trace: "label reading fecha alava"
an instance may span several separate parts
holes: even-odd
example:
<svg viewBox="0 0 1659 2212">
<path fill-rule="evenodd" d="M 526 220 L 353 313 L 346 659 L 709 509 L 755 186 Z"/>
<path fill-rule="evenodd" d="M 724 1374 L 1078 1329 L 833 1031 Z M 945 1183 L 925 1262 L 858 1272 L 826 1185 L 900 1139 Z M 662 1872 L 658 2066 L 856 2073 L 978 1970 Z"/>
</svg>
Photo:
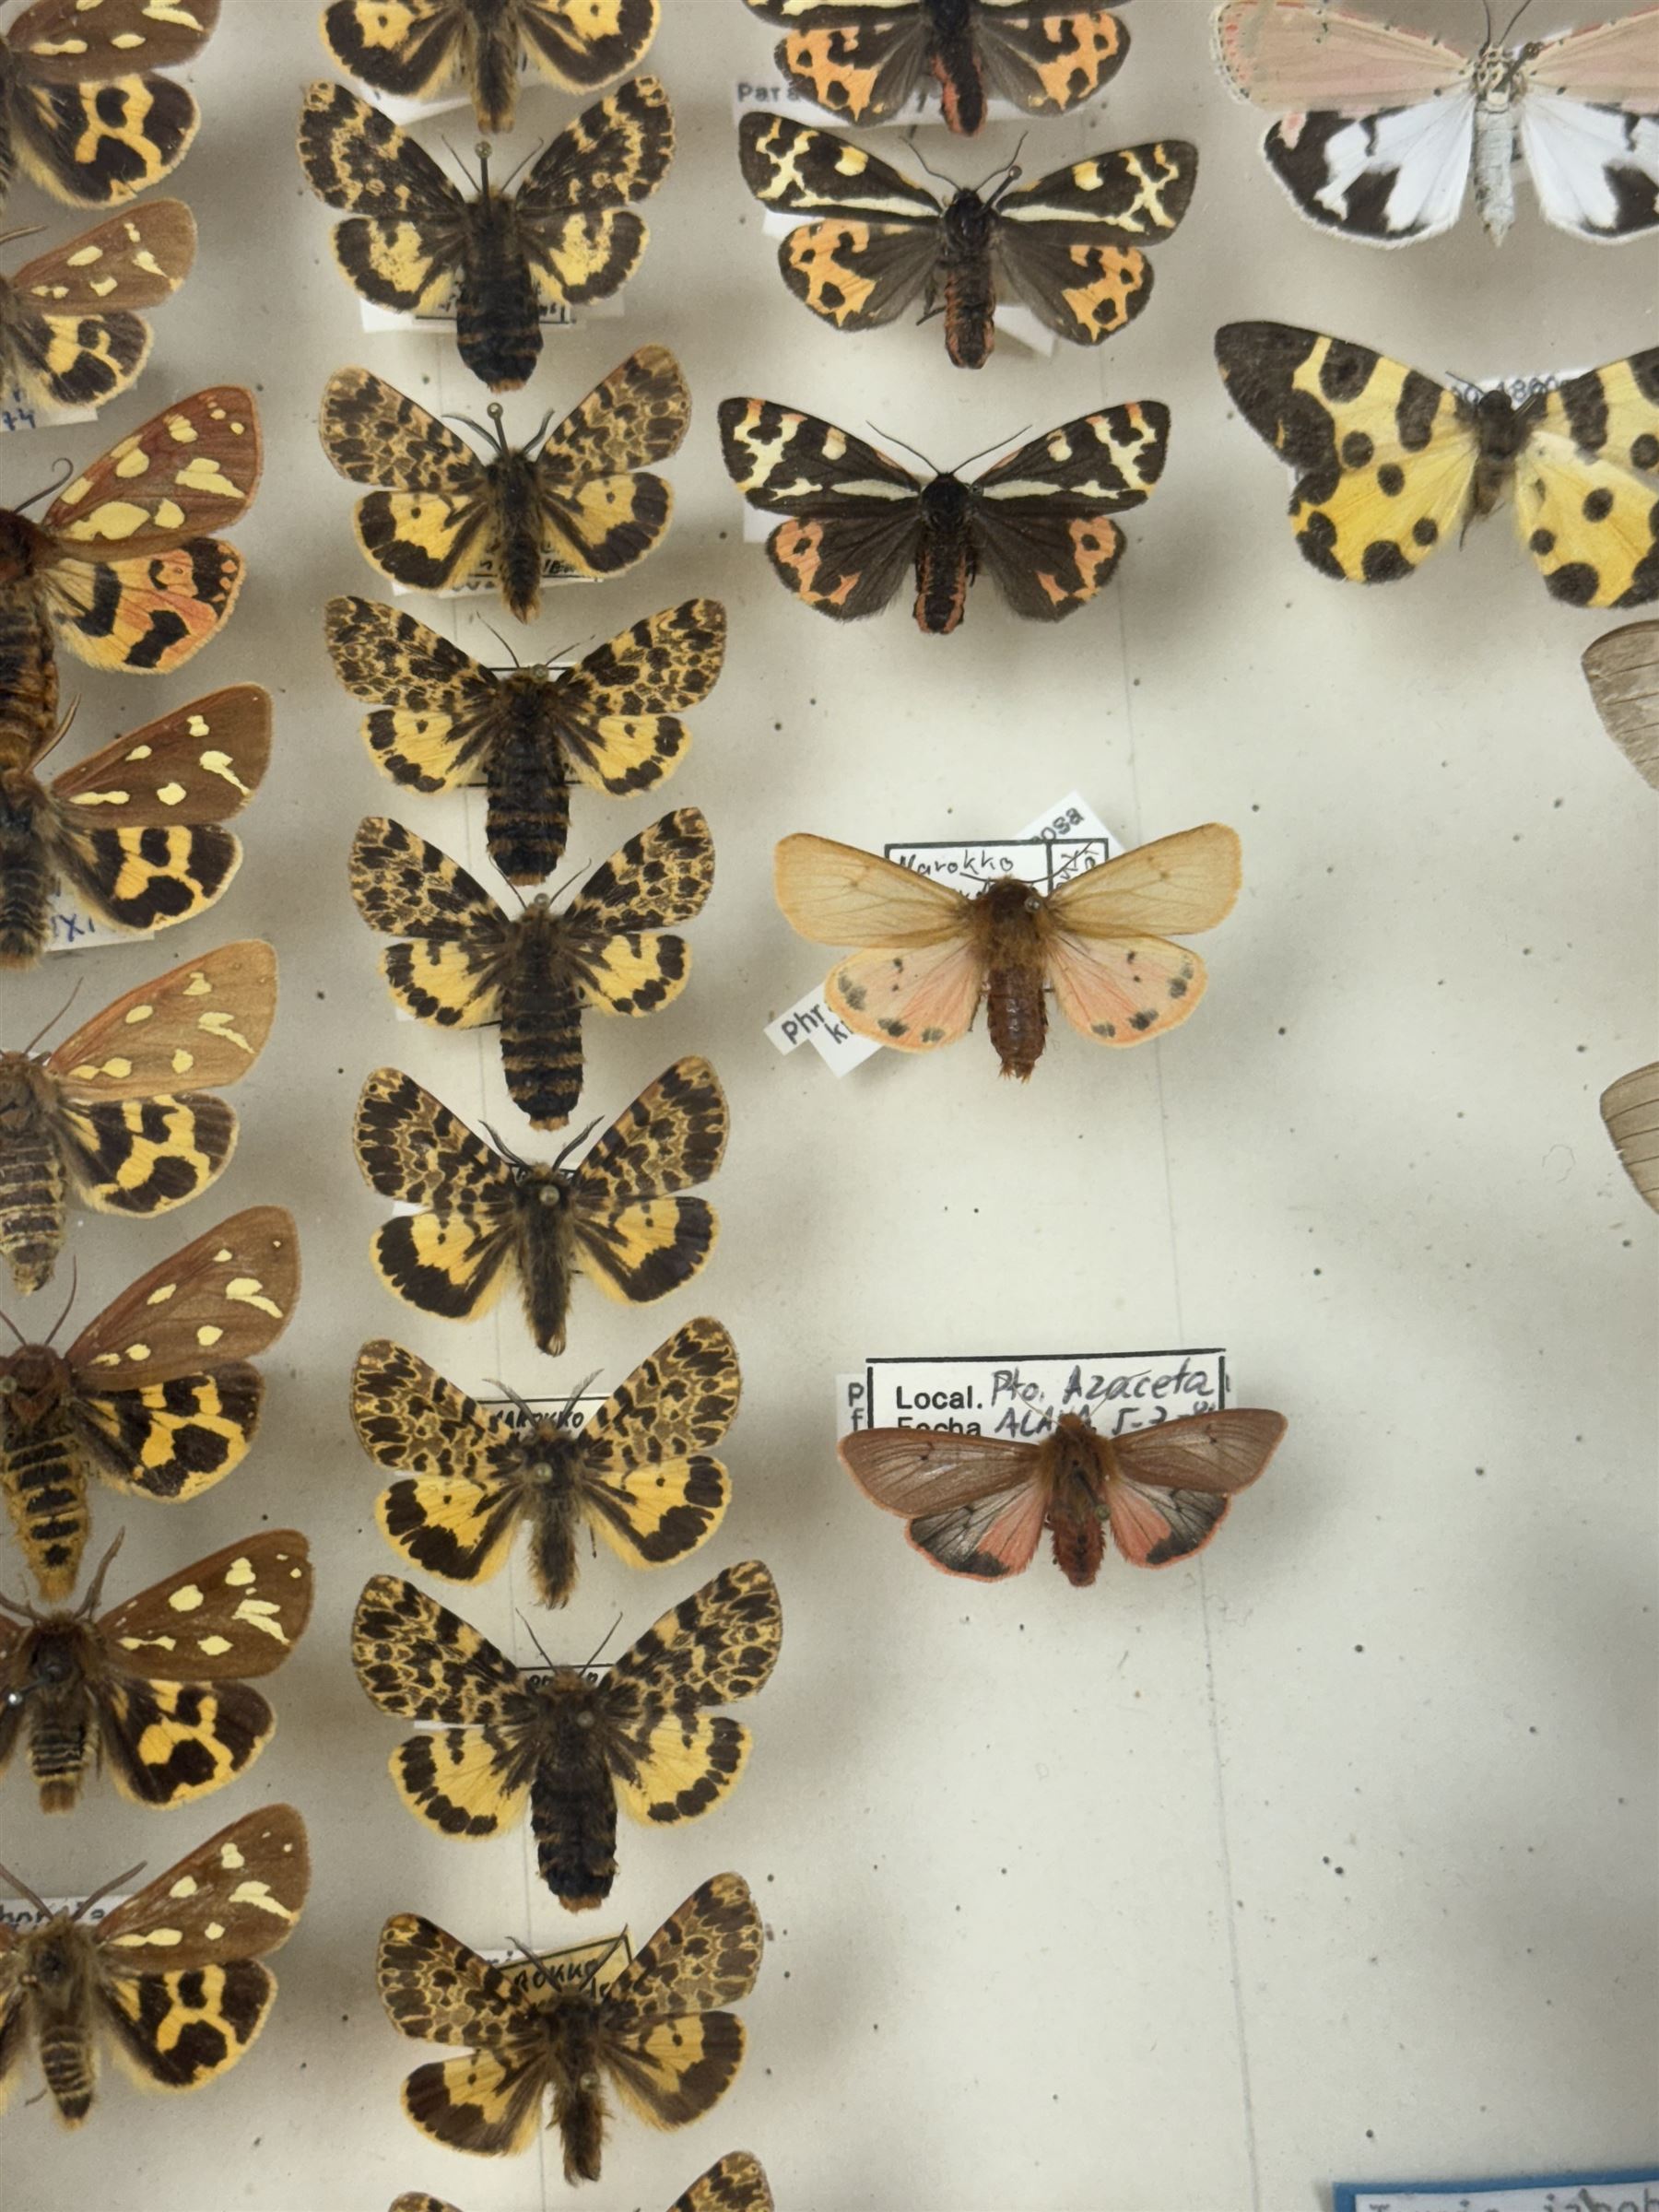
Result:
<svg viewBox="0 0 1659 2212">
<path fill-rule="evenodd" d="M 838 1393 L 841 1434 L 870 1428 L 914 1427 L 1032 1442 L 1049 1432 L 1062 1415 L 1076 1414 L 1108 1437 L 1219 1408 L 1229 1401 L 1230 1382 L 1226 1354 L 1220 1347 L 1118 1353 L 870 1358 L 862 1375 L 841 1378 Z"/>
</svg>

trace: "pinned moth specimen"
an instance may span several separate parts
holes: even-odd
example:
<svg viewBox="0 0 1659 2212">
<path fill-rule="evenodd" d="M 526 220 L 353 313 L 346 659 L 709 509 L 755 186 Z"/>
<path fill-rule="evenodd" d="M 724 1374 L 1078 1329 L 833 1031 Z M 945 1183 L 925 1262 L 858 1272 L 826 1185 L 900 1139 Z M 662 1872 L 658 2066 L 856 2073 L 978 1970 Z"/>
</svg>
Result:
<svg viewBox="0 0 1659 2212">
<path fill-rule="evenodd" d="M 719 419 L 727 472 L 754 508 L 784 516 L 766 543 L 779 580 L 814 610 L 838 620 L 860 619 L 884 608 L 913 571 L 916 622 L 925 633 L 948 634 L 962 620 L 970 587 L 982 569 L 987 571 L 1016 615 L 1056 622 L 1093 598 L 1112 577 L 1125 547 L 1112 516 L 1143 505 L 1159 481 L 1167 453 L 1171 414 L 1159 402 L 1135 402 L 1080 417 L 1026 442 L 970 482 L 950 469 L 924 481 L 880 451 L 831 424 L 759 398 L 731 397 L 720 404 Z"/>
<path fill-rule="evenodd" d="M 257 1428 L 264 1383 L 248 1361 L 281 1335 L 299 1290 L 299 1253 L 294 1220 L 284 1209 L 263 1206 L 232 1217 L 135 1282 L 81 1332 L 66 1353 L 27 1341 L 0 1359 L 0 1493 L 37 1585 L 49 1603 L 65 1599 L 73 1590 L 90 1525 L 89 1483 L 95 1476 L 123 1494 L 172 1503 L 198 1495 L 231 1471 L 246 1453 Z"/>
<path fill-rule="evenodd" d="M 937 90 L 944 122 L 956 133 L 973 135 L 983 125 L 988 100 L 996 97 L 1030 114 L 1062 114 L 1089 98 L 1114 76 L 1128 53 L 1128 34 L 1115 14 L 1098 7 L 1050 13 L 1041 0 L 747 0 L 755 13 L 791 33 L 776 48 L 777 65 L 806 98 L 853 124 L 888 120 Z"/>
<path fill-rule="evenodd" d="M 457 80 L 466 88 L 480 129 L 505 133 L 512 128 L 521 73 L 527 64 L 563 90 L 588 91 L 622 75 L 641 59 L 656 33 L 659 0 L 401 0 L 391 7 L 382 0 L 331 0 L 323 16 L 323 39 L 340 65 L 378 91 L 414 100 L 435 100 Z"/>
<path fill-rule="evenodd" d="M 704 700 L 719 677 L 725 649 L 726 612 L 717 600 L 693 599 L 642 619 L 567 668 L 535 663 L 503 673 L 488 668 L 411 617 L 382 603 L 342 596 L 327 603 L 326 638 L 339 679 L 356 697 L 377 704 L 362 726 L 371 757 L 402 787 L 427 793 L 481 783 L 488 789 L 486 836 L 490 863 L 512 883 L 529 886 L 554 873 L 566 850 L 571 780 L 618 797 L 652 790 L 676 770 L 691 738 L 681 713 Z"/>
<path fill-rule="evenodd" d="M 107 1882 L 73 1911 L 54 1912 L 12 1873 L 0 1875 L 41 1914 L 40 1924 L 21 1930 L 0 1924 L 0 2099 L 7 2092 L 32 2035 L 44 2080 L 62 2123 L 74 2127 L 87 2118 L 97 2089 L 100 2043 L 107 2040 L 124 2069 L 145 2085 L 174 2091 L 199 2088 L 238 2063 L 259 2032 L 276 1994 L 276 1978 L 260 1961 L 293 1933 L 309 1888 L 310 1865 L 304 1824 L 293 1807 L 279 1805 L 242 1816 L 91 1925 L 84 1921 L 89 1907 L 144 1871 L 136 1866 Z"/>
<path fill-rule="evenodd" d="M 668 2212 L 774 2212 L 774 2201 L 762 2169 L 750 2153 L 732 2152 L 695 2181 L 676 2201 Z M 390 2208 L 390 2212 L 457 2212 L 457 2208 L 429 2194 L 417 2192 L 401 2194 Z"/>
<path fill-rule="evenodd" d="M 0 202 L 5 199 L 18 166 L 40 187 L 71 206 L 100 206 L 124 202 L 170 175 L 188 151 L 200 120 L 193 95 L 173 79 L 156 73 L 194 61 L 218 24 L 220 0 L 35 0 L 0 35 Z"/>
<path fill-rule="evenodd" d="M 231 1084 L 253 1065 L 267 1038 L 276 1003 L 276 958 L 268 943 L 253 940 L 227 946 L 124 994 L 48 1054 L 35 1059 L 32 1046 L 0 1053 L 0 1246 L 17 1289 L 31 1294 L 50 1280 L 64 1241 L 65 1205 L 71 1194 L 93 1210 L 145 1217 L 169 1211 L 206 1189 L 230 1159 L 239 1129 L 234 1111 L 201 1086 Z"/>
<path fill-rule="evenodd" d="M 25 1739 L 43 1811 L 73 1810 L 88 1771 L 107 1769 L 122 1795 L 137 1804 L 164 1807 L 211 1793 L 247 1770 L 269 1740 L 276 1724 L 268 1701 L 246 1679 L 273 1672 L 288 1655 L 310 1618 L 312 1581 L 306 1539 L 294 1530 L 265 1531 L 180 1570 L 100 1617 L 103 1581 L 122 1540 L 111 1545 L 76 1609 L 46 1614 L 0 1597 L 0 1769 Z"/>
<path fill-rule="evenodd" d="M 1216 16 L 1218 62 L 1235 93 L 1282 116 L 1265 136 L 1268 164 L 1304 217 L 1347 238 L 1387 247 L 1437 236 L 1457 223 L 1470 184 L 1488 235 L 1500 244 L 1516 218 L 1515 159 L 1521 153 L 1547 221 L 1581 237 L 1605 242 L 1649 234 L 1659 221 L 1659 8 L 1649 5 L 1615 20 L 1512 46 L 1507 41 L 1525 6 L 1516 8 L 1508 30 L 1476 50 L 1317 0 L 1228 0 Z"/>
<path fill-rule="evenodd" d="M 242 857 L 238 837 L 220 825 L 239 813 L 257 788 L 268 766 L 272 700 L 262 688 L 244 684 L 210 694 L 119 737 L 47 782 L 35 772 L 62 733 L 48 718 L 29 730 L 0 702 L 0 969 L 29 967 L 49 948 L 53 895 L 64 889 L 106 930 L 118 933 L 159 930 L 193 918 L 216 901 L 229 886 Z"/>
<path fill-rule="evenodd" d="M 414 138 L 344 87 L 324 81 L 308 88 L 300 135 L 300 160 L 312 188 L 326 205 L 349 216 L 334 232 L 334 253 L 343 273 L 365 298 L 389 311 L 432 317 L 454 316 L 462 361 L 493 392 L 518 390 L 531 378 L 542 351 L 541 315 L 609 299 L 633 273 L 646 247 L 647 227 L 629 206 L 649 197 L 666 172 L 674 147 L 673 112 L 658 80 L 644 76 L 622 87 L 560 133 L 536 159 L 518 191 L 490 182 L 488 145 L 479 145 L 477 194 L 468 198 Z"/>
<path fill-rule="evenodd" d="M 600 578 L 622 572 L 642 560 L 666 532 L 672 507 L 671 488 L 647 467 L 677 452 L 689 424 L 690 398 L 677 364 L 665 348 L 648 345 L 628 357 L 549 434 L 554 410 L 524 446 L 507 440 L 500 403 L 489 406 L 490 429 L 467 423 L 495 449 L 484 457 L 422 407 L 364 369 L 343 369 L 325 388 L 320 425 L 324 448 L 338 473 L 359 485 L 382 486 L 357 503 L 355 524 L 359 543 L 370 561 L 407 590 L 457 591 L 477 579 L 494 582 L 508 610 L 522 621 L 535 614 L 548 562 L 566 574 Z"/>
<path fill-rule="evenodd" d="M 352 1629 L 353 1660 L 362 1687 L 383 1712 L 435 1726 L 405 1739 L 391 1755 L 392 1777 L 407 1808 L 441 1833 L 467 1840 L 495 1836 L 530 1817 L 541 1879 L 571 1912 L 595 1908 L 608 1897 L 616 1873 L 618 1805 L 641 1824 L 669 1825 L 710 1811 L 735 1785 L 749 1755 L 749 1732 L 734 1719 L 707 1710 L 751 1697 L 766 1684 L 781 1648 L 782 1613 L 776 1586 L 764 1565 L 750 1561 L 728 1569 L 670 1611 L 606 1670 L 548 1663 L 547 1671 L 522 1670 L 490 1641 L 410 1583 L 384 1574 L 371 1579 L 359 1599 Z"/>
<path fill-rule="evenodd" d="M 1056 1563 L 1074 1587 L 1092 1586 L 1104 1556 L 1106 1535 L 1129 1565 L 1165 1567 L 1205 1547 L 1226 1514 L 1231 1497 L 1261 1476 L 1287 1430 L 1283 1416 L 1265 1409 L 1231 1409 L 1188 1416 L 1109 1439 L 1069 1413 L 1037 1443 L 921 1429 L 873 1429 L 844 1437 L 837 1448 L 842 1463 L 865 1494 L 883 1509 L 905 1518 L 909 1543 L 948 1574 L 995 1581 L 1026 1570 L 1046 1528 Z"/>
<path fill-rule="evenodd" d="M 1659 598 L 1659 347 L 1576 375 L 1488 387 L 1447 386 L 1354 342 L 1268 322 L 1225 325 L 1216 335 L 1216 353 L 1223 380 L 1245 420 L 1288 465 L 1295 479 L 1289 512 L 1299 548 L 1312 566 L 1331 578 L 1371 583 L 1400 580 L 1512 493 L 1515 527 L 1552 597 L 1574 606 L 1635 606 Z"/>
<path fill-rule="evenodd" d="M 233 546 L 204 533 L 234 524 L 250 505 L 259 480 L 263 449 L 253 394 L 240 387 L 209 387 L 162 411 L 67 482 L 37 524 L 21 510 L 0 509 L 0 760 L 27 763 L 48 742 L 55 718 L 54 639 L 94 667 L 144 674 L 171 674 L 204 646 L 229 617 L 241 589 L 244 563 Z"/>
<path fill-rule="evenodd" d="M 774 877 L 778 905 L 798 933 L 816 943 L 853 943 L 862 949 L 832 970 L 823 989 L 827 1005 L 859 1035 L 906 1052 L 928 1051 L 965 1035 L 983 1004 L 1002 1074 L 1028 1080 L 1045 1046 L 1050 993 L 1073 1028 L 1094 1041 L 1127 1047 L 1178 1026 L 1193 1013 L 1206 985 L 1200 957 L 1161 933 L 1208 930 L 1230 912 L 1241 882 L 1240 841 L 1230 828 L 1211 824 L 1155 841 L 1087 871 L 1050 893 L 1013 877 L 994 879 L 973 896 L 864 851 L 803 833 L 784 839 L 776 850 Z"/>
<path fill-rule="evenodd" d="M 539 1350 L 561 1352 L 574 1277 L 586 1274 L 606 1295 L 626 1303 L 652 1303 L 698 1275 L 712 1250 L 718 1226 L 713 1208 L 700 1195 L 678 1195 L 712 1176 L 724 1154 L 728 1124 L 725 1099 L 712 1068 L 700 1058 L 685 1058 L 651 1084 L 572 1168 L 562 1163 L 588 1134 L 584 1130 L 551 1162 L 525 1161 L 485 1144 L 434 1097 L 395 1068 L 371 1073 L 358 1103 L 354 1145 L 364 1177 L 382 1196 L 421 1210 L 391 1219 L 373 1237 L 371 1257 L 388 1289 L 421 1311 L 453 1319 L 477 1319 L 490 1309 L 512 1276 L 517 1275 L 527 1324 Z"/>
<path fill-rule="evenodd" d="M 555 1983 L 530 1957 L 517 1971 L 494 1965 L 429 1921 L 407 1912 L 390 1919 L 382 1931 L 377 1969 L 380 1994 L 394 2027 L 410 2039 L 468 2044 L 465 2055 L 420 2065 L 405 2080 L 403 2108 L 420 2131 L 453 2148 L 502 2156 L 533 2147 L 549 2095 L 568 2181 L 599 2179 L 608 2088 L 646 2124 L 664 2129 L 684 2126 L 711 2110 L 735 2080 L 745 2052 L 746 2030 L 729 2007 L 749 1994 L 759 1972 L 765 1934 L 747 1884 L 735 1874 L 721 1874 L 700 1885 L 602 1993 L 587 1982 Z"/>
<path fill-rule="evenodd" d="M 1150 301 L 1154 269 L 1141 247 L 1173 234 L 1190 203 L 1198 168 L 1195 146 L 1172 140 L 1093 155 L 1016 189 L 1021 171 L 1009 163 L 994 188 L 950 186 L 947 200 L 842 137 L 780 115 L 750 112 L 740 125 L 740 160 L 745 182 L 766 208 L 816 218 L 793 229 L 779 246 L 779 266 L 791 291 L 822 319 L 843 330 L 861 331 L 890 324 L 920 300 L 924 321 L 942 315 L 947 355 L 958 367 L 980 368 L 992 354 L 998 301 L 1018 300 L 1057 335 L 1075 344 L 1098 345 L 1123 328 Z"/>
<path fill-rule="evenodd" d="M 164 198 L 135 206 L 0 278 L 0 389 L 14 387 L 38 408 L 97 406 L 133 385 L 149 358 L 153 335 L 138 312 L 169 299 L 191 272 L 196 247 L 196 225 L 186 205 Z"/>
<path fill-rule="evenodd" d="M 603 1537 L 616 1556 L 635 1569 L 658 1567 L 684 1559 L 712 1535 L 724 1515 L 731 1489 L 726 1468 L 713 1455 L 737 1410 L 740 1377 L 735 1347 L 719 1322 L 700 1316 L 685 1324 L 631 1373 L 582 1428 L 514 1399 L 515 1413 L 480 1404 L 406 1348 L 381 1338 L 360 1349 L 352 1375 L 350 1411 L 362 1449 L 382 1468 L 404 1472 L 377 1497 L 376 1518 L 390 1545 L 426 1574 L 468 1583 L 488 1580 L 503 1567 L 521 1525 L 528 1538 L 528 1567 L 538 1603 L 562 1607 L 576 1583 L 582 1535 Z"/>
<path fill-rule="evenodd" d="M 1582 665 L 1605 729 L 1647 782 L 1659 790 L 1659 620 L 1628 625 L 1595 641 L 1583 657 Z"/>
<path fill-rule="evenodd" d="M 1614 1083 L 1601 1095 L 1600 1112 L 1624 1169 L 1640 1195 L 1650 1207 L 1659 1212 L 1659 1062 L 1634 1070 Z"/>
<path fill-rule="evenodd" d="M 544 893 L 509 914 L 452 858 L 387 818 L 367 818 L 359 826 L 349 858 L 352 896 L 370 927 L 403 939 L 382 954 L 382 971 L 396 1003 L 416 1018 L 447 1029 L 500 1024 L 501 1058 L 509 1094 L 536 1129 L 567 1124 L 582 1090 L 582 1012 L 646 1016 L 673 1002 L 689 978 L 691 955 L 685 939 L 669 932 L 699 913 L 713 884 L 714 854 L 705 818 L 697 808 L 685 808 L 664 816 L 603 863 L 560 912 Z"/>
</svg>

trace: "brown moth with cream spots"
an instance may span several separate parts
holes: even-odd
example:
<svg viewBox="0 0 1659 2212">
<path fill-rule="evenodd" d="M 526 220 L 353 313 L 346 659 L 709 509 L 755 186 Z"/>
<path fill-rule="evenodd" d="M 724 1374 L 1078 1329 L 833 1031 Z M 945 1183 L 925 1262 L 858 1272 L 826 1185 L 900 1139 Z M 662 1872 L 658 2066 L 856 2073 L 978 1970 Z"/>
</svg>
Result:
<svg viewBox="0 0 1659 2212">
<path fill-rule="evenodd" d="M 0 1051 L 0 1248 L 18 1290 L 33 1293 L 50 1280 L 64 1241 L 66 1202 L 72 1196 L 97 1211 L 146 1217 L 171 1210 L 209 1186 L 229 1161 L 238 1135 L 236 1112 L 206 1088 L 229 1085 L 253 1065 L 266 1041 L 276 1006 L 276 963 L 273 947 L 260 939 L 228 945 L 123 994 L 48 1054 L 35 1058 L 31 1048 Z"/>
<path fill-rule="evenodd" d="M 31 2038 L 46 2085 L 63 2124 L 77 2126 L 95 2101 L 101 2042 L 111 2041 L 125 2071 L 168 2091 L 196 2088 L 238 2062 L 260 2030 L 276 1994 L 276 1979 L 260 1960 L 293 1933 L 310 1885 L 310 1862 L 304 1824 L 293 1807 L 278 1804 L 233 1822 L 91 1926 L 84 1916 L 99 1898 L 134 1879 L 140 1867 L 114 1877 L 73 1910 L 56 1911 L 4 1867 L 0 1876 L 36 1908 L 41 1921 L 21 1930 L 0 1923 L 0 2102 L 12 2086 Z"/>
<path fill-rule="evenodd" d="M 285 1209 L 262 1206 L 234 1216 L 134 1283 L 82 1332 L 65 1353 L 27 1342 L 0 1360 L 0 1492 L 41 1595 L 57 1602 L 72 1592 L 90 1526 L 89 1482 L 94 1476 L 124 1494 L 171 1502 L 195 1496 L 222 1478 L 244 1457 L 257 1427 L 264 1383 L 248 1360 L 272 1344 L 286 1325 L 299 1290 L 299 1249 L 294 1221 Z"/>
<path fill-rule="evenodd" d="M 312 1579 L 306 1539 L 292 1529 L 263 1532 L 185 1567 L 99 1616 L 103 1580 L 123 1539 L 116 1536 L 76 1610 L 45 1613 L 0 1596 L 0 1770 L 25 1741 L 43 1811 L 73 1810 L 88 1771 L 107 1770 L 122 1795 L 136 1803 L 163 1807 L 210 1793 L 242 1773 L 267 1743 L 276 1724 L 270 1705 L 246 1678 L 272 1672 L 287 1659 L 311 1615 Z"/>
<path fill-rule="evenodd" d="M 46 784 L 34 771 L 61 733 L 51 711 L 24 727 L 25 715 L 0 703 L 0 970 L 32 966 L 49 947 L 53 894 L 64 893 L 112 934 L 157 931 L 191 919 L 218 900 L 241 866 L 241 844 L 222 824 L 240 811 L 262 781 L 270 756 L 271 700 L 261 687 L 243 684 L 204 697 L 120 737 Z"/>
<path fill-rule="evenodd" d="M 39 256 L 0 280 L 0 379 L 12 384 L 38 407 L 96 407 L 135 383 L 149 356 L 153 334 L 138 312 L 170 298 L 190 273 L 196 247 L 196 226 L 188 206 L 177 200 L 156 200 L 124 212 Z"/>
<path fill-rule="evenodd" d="M 724 2095 L 739 2070 L 747 2040 L 742 2021 L 728 2007 L 749 1994 L 765 1947 L 762 1925 L 747 1883 L 730 1873 L 712 1877 L 681 1904 L 628 1966 L 603 1988 L 496 1966 L 428 1920 L 407 1912 L 390 1919 L 382 1931 L 377 1969 L 381 1995 L 394 2027 L 411 2039 L 472 2046 L 460 2056 L 421 2065 L 406 2079 L 403 2108 L 420 2131 L 452 2147 L 496 2157 L 531 2148 L 549 2098 L 569 2181 L 599 2179 L 609 2088 L 637 2117 L 656 2129 L 675 2129 L 700 2117 Z"/>
</svg>

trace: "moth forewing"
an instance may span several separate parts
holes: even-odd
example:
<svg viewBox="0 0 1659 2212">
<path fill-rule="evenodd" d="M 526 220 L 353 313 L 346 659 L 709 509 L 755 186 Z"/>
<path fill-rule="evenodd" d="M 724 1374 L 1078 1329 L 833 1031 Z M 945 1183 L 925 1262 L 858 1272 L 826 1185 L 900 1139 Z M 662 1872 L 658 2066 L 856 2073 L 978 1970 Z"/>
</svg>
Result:
<svg viewBox="0 0 1659 2212">
<path fill-rule="evenodd" d="M 1600 1112 L 1624 1169 L 1640 1195 L 1650 1207 L 1659 1211 L 1659 1062 L 1630 1072 L 1607 1088 L 1600 1099 Z"/>
<path fill-rule="evenodd" d="M 1603 726 L 1646 782 L 1659 789 L 1659 621 L 1630 624 L 1602 636 L 1586 650 L 1582 664 Z"/>
<path fill-rule="evenodd" d="M 668 2212 L 774 2212 L 774 2200 L 763 2171 L 753 2155 L 741 2151 L 729 2154 L 692 2183 Z"/>
<path fill-rule="evenodd" d="M 391 12 L 377 0 L 330 0 L 322 18 L 324 41 L 342 66 L 379 90 L 409 100 L 431 100 L 458 77 L 471 98 L 479 130 L 503 134 L 512 129 L 522 71 L 526 64 L 565 90 L 590 90 L 632 68 L 650 45 L 658 19 L 658 0 L 607 0 L 579 14 L 557 0 L 438 0 L 417 12 L 404 6 Z"/>
<path fill-rule="evenodd" d="M 0 281 L 0 375 L 41 406 L 97 406 L 134 383 L 149 358 L 152 334 L 137 311 L 162 301 L 184 280 L 194 261 L 196 235 L 191 211 L 180 201 L 156 201 L 124 213 L 32 261 Z"/>
</svg>

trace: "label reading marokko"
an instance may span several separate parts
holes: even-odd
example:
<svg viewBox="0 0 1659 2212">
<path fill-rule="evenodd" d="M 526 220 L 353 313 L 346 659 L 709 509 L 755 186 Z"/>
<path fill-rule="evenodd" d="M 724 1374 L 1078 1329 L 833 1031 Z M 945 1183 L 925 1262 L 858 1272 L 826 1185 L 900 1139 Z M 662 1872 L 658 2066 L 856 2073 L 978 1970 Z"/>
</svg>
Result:
<svg viewBox="0 0 1659 2212">
<path fill-rule="evenodd" d="M 841 1377 L 838 1383 L 838 1436 L 872 1428 L 911 1427 L 996 1437 L 1012 1441 L 1035 1441 L 1049 1432 L 1062 1415 L 1077 1415 L 1108 1438 L 1182 1418 L 1216 1411 L 1227 1404 L 1231 1387 L 1225 1351 L 1218 1347 L 1149 1351 L 1022 1356 L 980 1355 L 868 1359 L 862 1375 Z"/>
<path fill-rule="evenodd" d="M 1003 841 L 917 841 L 887 844 L 886 858 L 971 893 L 1001 877 L 1019 876 L 1046 892 L 1117 855 L 1124 848 L 1077 794 L 1073 793 L 1043 812 L 1013 839 Z M 766 1027 L 766 1035 L 780 1053 L 787 1053 L 808 1042 L 838 1077 L 882 1051 L 880 1044 L 857 1035 L 825 1005 L 821 985 L 808 993 Z"/>
</svg>

